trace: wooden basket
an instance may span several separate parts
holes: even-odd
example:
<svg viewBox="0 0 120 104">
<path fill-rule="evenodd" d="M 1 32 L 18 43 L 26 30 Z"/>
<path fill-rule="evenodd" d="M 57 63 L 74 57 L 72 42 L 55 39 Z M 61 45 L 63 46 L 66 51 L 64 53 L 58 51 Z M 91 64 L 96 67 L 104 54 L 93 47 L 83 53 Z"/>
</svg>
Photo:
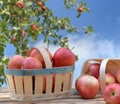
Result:
<svg viewBox="0 0 120 104">
<path fill-rule="evenodd" d="M 112 73 L 114 76 L 119 69 L 120 71 L 120 59 L 117 59 L 107 58 L 105 59 L 90 59 L 84 62 L 81 72 L 81 75 L 86 74 L 87 74 L 89 65 L 92 64 L 96 63 L 100 64 L 100 76 L 99 74 L 100 80 L 100 87 L 102 91 L 105 86 L 105 73 L 108 73 L 106 72 L 111 73 Z"/>
<path fill-rule="evenodd" d="M 50 68 L 52 67 L 50 61 L 50 60 L 46 60 L 47 59 L 48 59 L 48 55 L 46 54 L 45 49 L 42 49 L 42 52 L 45 56 L 45 65 L 46 63 L 47 68 L 42 70 L 13 70 L 7 69 L 6 68 L 5 73 L 7 80 L 8 84 L 10 93 L 10 98 L 14 100 L 18 100 L 22 101 L 29 100 L 41 100 L 50 99 L 61 98 L 68 97 L 70 94 L 70 90 L 71 88 L 73 75 L 74 69 L 75 66 L 68 66 L 62 67 Z M 41 52 L 41 49 L 40 50 Z"/>
</svg>

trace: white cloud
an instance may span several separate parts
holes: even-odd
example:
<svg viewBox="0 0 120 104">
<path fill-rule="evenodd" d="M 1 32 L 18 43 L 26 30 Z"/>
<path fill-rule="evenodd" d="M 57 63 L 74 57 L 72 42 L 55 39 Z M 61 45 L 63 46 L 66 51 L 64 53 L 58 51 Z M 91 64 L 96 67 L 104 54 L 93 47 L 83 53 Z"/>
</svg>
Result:
<svg viewBox="0 0 120 104">
<path fill-rule="evenodd" d="M 69 46 L 72 47 L 70 48 L 75 47 L 72 51 L 76 54 L 78 55 L 79 59 L 76 63 L 76 66 L 74 74 L 73 82 L 75 82 L 76 79 L 80 74 L 83 63 L 87 60 L 93 58 L 116 58 L 120 57 L 120 50 L 119 45 L 114 43 L 114 42 L 103 38 L 98 35 L 94 36 L 83 36 L 73 35 L 69 35 Z M 50 51 L 54 53 L 59 47 L 58 46 L 50 45 Z M 46 46 L 46 44 L 44 44 L 41 42 L 40 41 L 37 45 L 38 47 L 41 46 Z"/>
</svg>

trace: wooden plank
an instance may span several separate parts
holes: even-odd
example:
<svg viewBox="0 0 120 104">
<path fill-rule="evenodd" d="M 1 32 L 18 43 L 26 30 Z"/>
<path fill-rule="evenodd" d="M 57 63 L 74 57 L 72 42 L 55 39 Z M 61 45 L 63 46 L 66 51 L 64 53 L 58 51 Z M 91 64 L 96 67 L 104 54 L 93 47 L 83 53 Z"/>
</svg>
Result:
<svg viewBox="0 0 120 104">
<path fill-rule="evenodd" d="M 33 94 L 32 89 L 33 86 L 32 81 L 32 76 L 25 76 L 23 77 L 24 81 L 24 91 L 25 95 L 32 95 Z"/>
<path fill-rule="evenodd" d="M 16 93 L 15 90 L 14 77 L 10 75 L 8 75 L 6 74 L 7 81 L 9 85 L 10 93 L 14 93 L 15 94 Z"/>
<path fill-rule="evenodd" d="M 42 94 L 43 90 L 43 75 L 37 75 L 39 76 L 35 76 L 35 94 Z"/>
<path fill-rule="evenodd" d="M 70 84 L 69 82 L 70 86 L 69 84 L 69 89 L 71 89 L 73 80 L 73 76 L 74 72 L 70 72 Z"/>
<path fill-rule="evenodd" d="M 52 85 L 53 75 L 52 74 L 48 74 L 47 76 L 46 74 L 46 93 L 51 93 L 52 91 Z"/>
<path fill-rule="evenodd" d="M 20 102 L 16 101 L 10 100 L 9 96 L 8 89 L 6 89 L 0 88 L 0 92 L 1 90 L 0 95 L 0 104 L 42 104 L 40 103 L 45 104 L 49 104 L 47 103 L 51 104 L 55 103 L 54 104 L 56 103 L 65 104 L 106 104 L 106 103 L 103 99 L 100 93 L 96 95 L 96 97 L 92 99 L 83 99 L 74 88 L 72 90 L 71 88 L 71 93 L 69 97 L 65 98 L 58 99 L 48 100 L 43 100 L 29 101 L 18 101 Z"/>
<path fill-rule="evenodd" d="M 61 92 L 62 85 L 63 81 L 63 74 L 56 74 L 55 77 L 55 85 L 54 92 L 56 93 Z"/>
<path fill-rule="evenodd" d="M 21 76 L 14 76 L 15 83 L 16 89 L 16 93 L 19 94 L 23 94 L 24 93 L 23 90 L 23 77 Z"/>
<path fill-rule="evenodd" d="M 69 91 L 70 79 L 70 73 L 65 73 L 63 74 L 64 76 L 63 89 L 63 91 Z"/>
</svg>

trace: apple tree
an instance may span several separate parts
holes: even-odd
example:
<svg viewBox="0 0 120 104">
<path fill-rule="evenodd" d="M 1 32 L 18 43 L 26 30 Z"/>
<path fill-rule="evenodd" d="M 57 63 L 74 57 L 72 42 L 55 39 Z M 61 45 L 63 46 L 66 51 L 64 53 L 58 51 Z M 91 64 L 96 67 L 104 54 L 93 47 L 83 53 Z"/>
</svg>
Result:
<svg viewBox="0 0 120 104">
<path fill-rule="evenodd" d="M 77 27 L 73 25 L 72 25 L 71 21 L 69 17 L 59 18 L 57 17 L 59 16 L 54 15 L 53 11 L 47 7 L 46 2 L 47 4 L 47 0 L 0 0 L 0 86 L 1 86 L 5 83 L 5 79 L 4 70 L 8 63 L 9 59 L 4 53 L 7 44 L 13 44 L 16 50 L 15 53 L 18 54 L 24 55 L 25 56 L 27 51 L 30 49 L 29 45 L 31 41 L 36 41 L 38 38 L 39 37 L 43 39 L 43 42 L 47 43 L 47 47 L 49 47 L 49 44 L 60 45 L 61 47 L 66 46 L 64 47 L 69 47 L 68 43 L 68 38 L 65 34 L 63 35 L 59 34 L 59 31 L 63 30 L 69 33 L 75 32 L 79 34 L 79 31 Z M 63 0 L 63 4 L 67 10 L 68 9 L 76 10 L 77 12 L 76 18 L 79 18 L 83 12 L 89 12 L 89 8 L 87 7 L 87 3 L 83 0 Z M 91 34 L 93 31 L 92 25 L 87 27 L 83 27 L 82 30 L 87 34 L 91 35 Z"/>
</svg>

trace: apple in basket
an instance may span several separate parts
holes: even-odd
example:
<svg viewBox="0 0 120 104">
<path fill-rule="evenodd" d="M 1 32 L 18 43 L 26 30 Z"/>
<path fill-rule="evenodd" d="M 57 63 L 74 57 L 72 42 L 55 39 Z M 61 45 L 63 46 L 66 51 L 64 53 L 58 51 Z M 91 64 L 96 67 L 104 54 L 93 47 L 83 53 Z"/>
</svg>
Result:
<svg viewBox="0 0 120 104">
<path fill-rule="evenodd" d="M 70 66 L 75 64 L 76 58 L 75 54 L 70 50 L 64 47 L 59 48 L 54 54 L 53 59 L 53 66 L 58 67 L 66 66 Z"/>
<path fill-rule="evenodd" d="M 120 104 L 120 84 L 116 83 L 112 83 L 114 84 L 110 84 L 106 86 L 105 87 L 102 92 L 102 95 L 104 99 L 107 103 L 108 104 Z"/>
<path fill-rule="evenodd" d="M 115 76 L 118 83 L 120 83 L 120 70 L 117 71 Z"/>
<path fill-rule="evenodd" d="M 22 62 L 25 58 L 23 56 L 17 55 L 13 55 L 15 56 L 11 57 L 8 63 L 8 67 L 7 65 L 8 69 L 13 69 L 17 70 L 21 69 L 21 66 Z"/>
<path fill-rule="evenodd" d="M 116 79 L 113 74 L 109 73 L 105 73 L 105 81 L 106 85 L 114 83 L 116 83 Z"/>
<path fill-rule="evenodd" d="M 21 67 L 23 69 L 41 69 L 42 67 L 42 63 L 41 65 L 40 60 L 39 62 L 36 58 L 32 57 L 26 57 L 23 61 Z"/>
<path fill-rule="evenodd" d="M 99 77 L 100 64 L 98 63 L 93 63 L 95 64 L 91 64 L 88 68 L 88 73 L 93 76 L 97 78 Z"/>
<path fill-rule="evenodd" d="M 31 48 L 29 52 L 28 53 L 28 57 L 33 57 L 40 61 L 42 64 L 42 68 L 45 68 L 45 63 L 42 55 L 38 49 L 36 48 Z M 45 48 L 48 53 L 51 60 L 52 62 L 52 56 L 51 52 L 47 49 Z"/>
<path fill-rule="evenodd" d="M 99 81 L 93 76 L 91 76 L 87 74 L 85 75 L 83 75 L 78 78 L 76 84 L 76 88 L 79 93 L 81 96 L 81 97 L 91 99 L 89 98 L 94 98 L 97 94 L 99 91 Z"/>
</svg>

